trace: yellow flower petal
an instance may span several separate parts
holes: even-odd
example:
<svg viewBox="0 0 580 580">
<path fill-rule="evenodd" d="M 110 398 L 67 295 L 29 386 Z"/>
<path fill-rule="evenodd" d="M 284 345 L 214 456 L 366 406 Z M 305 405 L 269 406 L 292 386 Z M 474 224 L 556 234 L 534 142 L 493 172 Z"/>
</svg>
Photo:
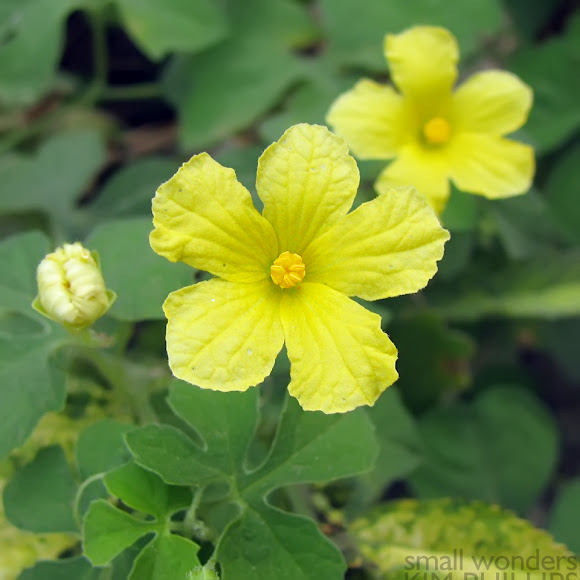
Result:
<svg viewBox="0 0 580 580">
<path fill-rule="evenodd" d="M 456 40 L 450 32 L 442 27 L 412 27 L 398 35 L 387 35 L 385 39 L 384 48 L 393 81 L 400 90 L 407 96 L 419 101 L 435 101 L 445 98 L 451 91 L 457 76 L 457 64 L 459 57 L 459 52 Z"/>
<path fill-rule="evenodd" d="M 168 321 L 166 338 L 170 367 L 176 377 L 205 388 L 222 391 L 242 391 L 261 382 L 271 372 L 275 359 L 283 344 L 283 334 L 279 313 L 280 289 L 269 280 L 248 284 L 233 283 L 217 278 L 170 293 L 163 307 Z"/>
<path fill-rule="evenodd" d="M 206 153 L 201 153 L 183 165 L 169 181 L 160 186 L 153 201 L 154 229 L 150 237 L 151 246 L 156 252 L 172 261 L 182 261 L 196 268 L 208 271 L 227 280 L 238 282 L 252 282 L 269 277 L 269 267 L 278 254 L 277 242 L 271 226 L 253 206 L 249 192 L 237 180 L 233 170 L 221 166 Z"/>
<path fill-rule="evenodd" d="M 368 79 L 363 79 L 357 83 L 353 89 L 339 96 L 330 109 L 327 115 L 327 122 L 337 134 L 345 139 L 353 153 L 360 159 L 387 159 L 394 156 L 413 131 L 412 118 L 404 104 L 403 98 L 391 87 L 385 86 Z"/>
<path fill-rule="evenodd" d="M 453 142 L 451 177 L 458 188 L 463 191 L 480 194 L 491 199 L 507 197 L 527 192 L 531 185 L 535 169 L 534 152 L 531 147 L 517 142 L 489 135 L 467 133 L 458 135 Z"/>
<path fill-rule="evenodd" d="M 398 158 L 391 162 L 388 166 L 379 176 L 375 184 L 376 191 L 380 194 L 388 193 L 394 187 L 405 187 L 412 185 L 421 194 L 439 215 L 441 213 L 449 197 L 450 189 L 448 176 L 449 170 L 449 161 L 446 154 L 447 146 L 433 151 L 423 149 L 418 145 L 414 144 L 404 148 Z"/>
<path fill-rule="evenodd" d="M 297 398 L 304 410 L 318 410 L 327 413 L 346 412 L 362 405 L 373 405 L 380 394 L 399 377 L 395 369 L 396 348 L 380 327 L 380 318 L 337 291 L 321 284 L 304 283 L 295 291 L 284 293 L 281 303 L 281 314 L 288 354 L 291 364 L 290 394 Z"/>
<path fill-rule="evenodd" d="M 522 126 L 526 121 L 532 104 L 533 96 L 532 90 L 514 75 L 508 72 L 500 71 L 486 71 L 474 75 L 459 87 L 453 96 L 453 126 L 456 131 L 494 134 L 500 136 L 510 133 Z"/>
<path fill-rule="evenodd" d="M 329 228 L 350 209 L 358 187 L 359 173 L 355 160 L 349 155 L 347 147 L 342 139 L 334 135 L 325 127 L 313 125 L 300 124 L 292 127 L 285 132 L 281 139 L 266 149 L 259 161 L 257 176 L 257 191 L 264 203 L 264 215 L 272 225 L 278 237 L 280 252 L 288 251 L 300 255 L 313 238 Z"/>
<path fill-rule="evenodd" d="M 346 216 L 329 231 L 311 244 L 304 257 L 309 268 L 308 281 L 322 283 L 348 295 L 355 295 L 367 300 L 374 300 L 416 292 L 424 287 L 437 270 L 436 261 L 442 258 L 444 242 L 450 238 L 448 232 L 442 228 L 437 217 L 426 201 L 411 188 L 390 189 L 374 200 L 362 205 Z"/>
</svg>

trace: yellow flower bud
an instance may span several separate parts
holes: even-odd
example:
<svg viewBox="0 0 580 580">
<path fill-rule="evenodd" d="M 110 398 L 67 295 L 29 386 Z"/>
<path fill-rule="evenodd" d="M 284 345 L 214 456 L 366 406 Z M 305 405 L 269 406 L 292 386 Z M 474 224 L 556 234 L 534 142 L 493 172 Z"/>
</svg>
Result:
<svg viewBox="0 0 580 580">
<path fill-rule="evenodd" d="M 116 298 L 116 294 L 106 288 L 96 253 L 92 253 L 77 242 L 73 244 L 65 244 L 44 258 L 39 265 L 37 271 L 38 296 L 33 303 L 33 307 L 44 316 L 61 323 L 70 330 L 78 330 L 88 327 L 107 312 Z"/>
</svg>

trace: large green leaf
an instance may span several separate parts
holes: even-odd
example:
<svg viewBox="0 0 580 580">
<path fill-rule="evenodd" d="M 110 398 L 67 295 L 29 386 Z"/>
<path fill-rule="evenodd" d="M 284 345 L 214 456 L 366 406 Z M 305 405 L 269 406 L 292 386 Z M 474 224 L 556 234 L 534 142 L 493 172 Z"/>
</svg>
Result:
<svg viewBox="0 0 580 580">
<path fill-rule="evenodd" d="M 0 256 L 3 266 L 3 278 L 0 284 L 0 311 L 22 327 L 24 321 L 30 320 L 27 332 L 20 332 L 21 328 L 11 328 L 8 324 L 0 334 L 0 429 L 0 458 L 4 457 L 15 447 L 23 443 L 45 412 L 62 409 L 65 399 L 65 381 L 61 363 L 56 356 L 58 349 L 70 340 L 65 330 L 56 324 L 47 321 L 32 311 L 30 305 L 36 293 L 35 273 L 37 265 L 47 252 L 48 242 L 44 236 L 35 231 L 11 237 L 0 244 Z M 23 314 L 13 317 L 14 311 Z"/>
<path fill-rule="evenodd" d="M 548 533 L 533 527 L 531 523 L 493 505 L 446 498 L 428 501 L 405 500 L 384 504 L 353 523 L 350 529 L 364 555 L 377 566 L 381 578 L 392 580 L 444 577 L 456 580 L 495 578 L 510 578 L 514 580 L 540 580 L 553 574 L 558 577 L 578 568 L 578 561 L 564 546 L 555 542 Z"/>
<path fill-rule="evenodd" d="M 5 26 L 5 22 L 13 25 L 6 30 L 1 30 L 3 36 L 8 32 L 12 37 L 0 46 L 0 102 L 10 105 L 28 105 L 40 97 L 50 87 L 60 55 L 62 44 L 62 35 L 65 19 L 79 1 L 75 0 L 63 0 L 56 3 L 51 0 L 23 0 L 18 3 L 9 3 L 7 11 L 0 14 L 6 18 L 0 26 Z"/>
<path fill-rule="evenodd" d="M 568 28 L 565 35 L 553 38 L 539 45 L 524 48 L 514 55 L 509 68 L 531 86 L 534 91 L 534 105 L 531 111 L 529 120 L 524 129 L 532 140 L 538 153 L 544 153 L 550 151 L 571 137 L 580 126 L 580 111 L 577 105 L 580 99 L 580 78 L 577 72 L 580 61 L 580 44 L 578 38 L 580 31 L 580 17 L 576 16 L 568 21 Z"/>
<path fill-rule="evenodd" d="M 353 66 L 359 66 L 378 71 L 386 68 L 383 51 L 383 39 L 386 33 L 398 33 L 409 27 L 417 25 L 435 25 L 447 27 L 458 39 L 462 52 L 462 56 L 474 52 L 479 46 L 481 39 L 499 31 L 502 23 L 502 13 L 500 5 L 496 0 L 447 0 L 442 3 L 429 0 L 367 0 L 362 10 L 359 4 L 350 0 L 322 0 L 322 16 L 329 43 L 329 50 L 339 62 Z"/>
<path fill-rule="evenodd" d="M 430 292 L 430 303 L 434 310 L 449 320 L 464 321 L 471 321 L 490 316 L 556 318 L 576 315 L 580 314 L 580 302 L 578 298 L 580 290 L 580 259 L 577 250 L 565 252 L 553 253 L 546 252 L 525 263 L 512 263 L 487 271 L 481 267 L 470 269 L 456 285 L 452 293 L 445 287 L 440 287 Z"/>
<path fill-rule="evenodd" d="M 236 491 L 238 514 L 231 520 L 218 544 L 218 558 L 226 578 L 250 577 L 264 580 L 272 578 L 328 579 L 341 578 L 345 567 L 340 554 L 320 533 L 312 521 L 280 512 L 265 501 L 270 492 L 286 485 L 311 482 L 321 482 L 362 472 L 372 467 L 377 451 L 370 422 L 363 410 L 341 415 L 329 415 L 303 411 L 293 399 L 289 398 L 282 414 L 276 436 L 266 460 L 256 469 L 250 472 L 246 466 L 246 452 L 256 428 L 257 416 L 256 408 L 257 390 L 252 388 L 244 393 L 222 393 L 204 390 L 176 380 L 170 388 L 170 404 L 178 415 L 191 425 L 203 442 L 203 447 L 184 433 L 169 427 L 146 427 L 127 434 L 127 442 L 138 463 L 158 474 L 169 483 L 201 485 L 224 480 Z"/>
<path fill-rule="evenodd" d="M 219 4 L 209 0 L 164 0 L 162 4 L 155 0 L 117 0 L 125 26 L 133 37 L 149 56 L 158 60 L 169 52 L 195 52 L 219 41 L 227 32 L 226 18 Z"/>
<path fill-rule="evenodd" d="M 531 508 L 549 480 L 556 465 L 558 449 L 558 431 L 550 414 L 535 397 L 520 387 L 499 386 L 485 391 L 472 403 L 458 403 L 447 408 L 438 409 L 421 419 L 419 426 L 424 443 L 424 462 L 410 477 L 411 484 L 421 497 L 430 498 L 451 495 L 497 503 L 523 513 Z"/>
<path fill-rule="evenodd" d="M 63 450 L 60 446 L 52 446 L 40 450 L 34 460 L 16 472 L 4 490 L 4 502 L 6 517 L 14 525 L 19 528 L 39 533 L 56 532 L 73 532 L 77 530 L 72 508 L 77 485 Z"/>
<path fill-rule="evenodd" d="M 111 315 L 124 320 L 136 321 L 146 319 L 164 319 L 162 305 L 170 292 L 193 283 L 194 270 L 182 263 L 173 264 L 154 253 L 149 244 L 148 236 L 152 228 L 151 219 L 140 218 L 106 222 L 96 228 L 86 241 L 85 245 L 92 250 L 98 251 L 106 285 L 118 294 L 118 298 L 110 311 Z"/>
<path fill-rule="evenodd" d="M 290 0 L 247 0 L 241 3 L 236 1 L 230 2 L 230 19 L 232 23 L 232 34 L 227 40 L 193 58 L 190 66 L 180 71 L 180 76 L 191 77 L 193 81 L 190 91 L 184 93 L 179 101 L 181 120 L 181 142 L 186 149 L 196 149 L 208 146 L 248 126 L 276 103 L 288 88 L 304 76 L 304 69 L 299 59 L 290 53 L 289 49 L 301 46 L 315 38 L 313 25 L 305 10 Z"/>
</svg>

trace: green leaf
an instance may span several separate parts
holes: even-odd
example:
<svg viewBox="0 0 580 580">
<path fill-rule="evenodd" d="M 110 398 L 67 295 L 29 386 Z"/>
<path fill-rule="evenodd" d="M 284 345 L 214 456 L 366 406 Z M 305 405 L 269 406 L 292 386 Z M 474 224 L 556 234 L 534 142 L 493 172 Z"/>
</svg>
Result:
<svg viewBox="0 0 580 580">
<path fill-rule="evenodd" d="M 257 414 L 256 410 L 257 390 L 251 389 L 243 393 L 221 393 L 197 388 L 175 380 L 170 387 L 170 403 L 176 413 L 192 426 L 204 444 L 203 448 L 182 432 L 170 427 L 144 427 L 127 435 L 127 442 L 138 463 L 158 474 L 168 483 L 187 485 L 200 485 L 225 480 L 236 491 L 241 512 L 231 521 L 218 545 L 218 561 L 231 577 L 250 577 L 241 573 L 252 569 L 251 578 L 343 578 L 344 566 L 341 555 L 318 530 L 313 522 L 275 510 L 266 503 L 265 496 L 277 488 L 295 483 L 320 482 L 356 474 L 370 469 L 377 453 L 372 426 L 363 410 L 341 415 L 330 415 L 303 411 L 294 399 L 288 398 L 269 455 L 258 469 L 248 472 L 244 464 L 247 449 L 256 428 Z M 252 549 L 240 550 L 240 541 L 244 546 L 252 544 Z"/>
<path fill-rule="evenodd" d="M 568 29 L 565 35 L 553 38 L 539 45 L 524 48 L 514 55 L 510 62 L 510 69 L 534 89 L 534 103 L 528 122 L 524 128 L 525 133 L 530 137 L 538 153 L 543 154 L 555 148 L 571 137 L 580 126 L 580 111 L 577 105 L 580 99 L 580 77 L 576 74 L 580 61 L 577 38 L 580 31 L 580 18 L 576 16 L 568 21 Z"/>
<path fill-rule="evenodd" d="M 580 480 L 576 479 L 568 483 L 560 492 L 557 497 L 551 514 L 549 530 L 558 541 L 565 544 L 578 555 L 580 555 L 580 537 L 578 534 L 578 523 L 580 520 Z"/>
<path fill-rule="evenodd" d="M 194 270 L 185 264 L 179 263 L 173 264 L 154 253 L 149 244 L 148 237 L 152 228 L 151 219 L 134 218 L 130 219 L 107 222 L 97 227 L 86 241 L 85 245 L 99 253 L 103 275 L 107 286 L 116 292 L 119 296 L 109 313 L 119 319 L 133 321 L 148 319 L 164 319 L 162 305 L 170 292 L 193 283 Z"/>
<path fill-rule="evenodd" d="M 38 533 L 57 532 L 77 532 L 77 525 L 74 518 L 72 507 L 77 486 L 63 449 L 59 446 L 52 446 L 40 450 L 34 460 L 15 473 L 4 490 L 4 501 L 6 517 L 16 527 Z"/>
<path fill-rule="evenodd" d="M 62 47 L 62 33 L 65 19 L 77 3 L 77 0 L 65 0 L 55 3 L 51 0 L 24 0 L 8 8 L 7 20 L 3 20 L 1 26 L 6 22 L 12 23 L 11 38 L 0 46 L 0 102 L 9 105 L 29 105 L 49 89 L 59 60 Z"/>
<path fill-rule="evenodd" d="M 96 474 L 107 472 L 126 463 L 131 458 L 124 442 L 124 435 L 136 427 L 110 419 L 106 419 L 89 426 L 81 432 L 76 447 L 76 457 L 78 469 L 83 480 Z"/>
<path fill-rule="evenodd" d="M 363 11 L 358 4 L 349 0 L 322 0 L 322 17 L 329 44 L 328 48 L 333 58 L 343 64 L 380 71 L 386 68 L 383 50 L 383 40 L 386 33 L 399 33 L 409 27 L 417 25 L 436 25 L 446 27 L 457 37 L 463 58 L 478 49 L 481 38 L 499 32 L 502 22 L 502 12 L 500 4 L 495 0 L 447 0 L 441 3 L 430 0 L 410 0 L 403 2 L 396 0 L 366 0 Z"/>
<path fill-rule="evenodd" d="M 31 304 L 37 292 L 36 279 L 36 268 L 40 262 L 50 250 L 49 242 L 45 235 L 37 231 L 33 231 L 15 235 L 5 240 L 0 243 L 0 262 L 3 268 L 2 277 L 0 284 L 0 308 L 4 310 L 16 310 L 26 313 L 31 313 Z"/>
<path fill-rule="evenodd" d="M 329 542 L 321 541 L 320 533 L 312 520 L 270 508 L 259 507 L 258 509 L 248 508 L 241 519 L 234 523 L 228 530 L 219 545 L 218 560 L 221 564 L 224 579 L 251 578 L 255 580 L 315 580 L 339 580 L 343 578 L 346 567 L 337 548 Z"/>
<path fill-rule="evenodd" d="M 484 201 L 484 206 L 488 211 L 509 257 L 519 260 L 529 258 L 539 254 L 547 248 L 556 246 L 558 242 L 563 243 L 565 239 L 550 207 L 544 198 L 534 187 L 524 195 L 490 202 Z"/>
<path fill-rule="evenodd" d="M 171 52 L 196 52 L 219 41 L 227 33 L 227 22 L 220 5 L 210 0 L 165 0 L 161 6 L 157 0 L 116 0 L 125 25 L 137 43 L 150 57 L 157 60 Z"/>
<path fill-rule="evenodd" d="M 280 486 L 300 483 L 323 482 L 352 475 L 366 471 L 374 464 L 378 452 L 373 433 L 373 429 L 364 411 L 360 409 L 344 414 L 327 415 L 321 412 L 304 412 L 294 398 L 287 397 L 284 411 L 281 418 L 276 436 L 268 457 L 262 466 L 255 472 L 247 476 L 247 481 L 242 484 L 248 497 L 259 497 Z"/>
<path fill-rule="evenodd" d="M 61 362 L 56 358 L 56 351 L 70 340 L 64 329 L 43 319 L 34 313 L 30 305 L 36 293 L 35 273 L 38 264 L 48 251 L 48 243 L 44 236 L 36 232 L 15 235 L 0 243 L 0 259 L 4 268 L 2 281 L 0 285 L 0 312 L 5 308 L 4 316 L 13 315 L 13 311 L 20 311 L 29 317 L 35 329 L 31 332 L 9 334 L 9 325 L 4 327 L 5 332 L 0 333 L 0 417 L 0 458 L 4 457 L 15 447 L 23 443 L 45 412 L 62 409 L 65 398 L 65 385 Z"/>
<path fill-rule="evenodd" d="M 172 160 L 161 158 L 152 157 L 136 161 L 121 168 L 108 179 L 96 198 L 89 206 L 90 213 L 100 219 L 117 219 L 122 217 L 147 216 L 151 215 L 151 203 L 157 189 L 161 184 L 169 179 L 176 171 L 177 163 Z"/>
<path fill-rule="evenodd" d="M 129 580 L 157 580 L 184 579 L 187 573 L 201 564 L 197 556 L 199 546 L 186 538 L 172 534 L 167 534 L 158 537 L 146 547 L 136 559 Z"/>
<path fill-rule="evenodd" d="M 10 156 L 3 158 L 0 164 L 0 180 L 6 193 L 0 202 L 0 211 L 4 212 L 41 211 L 49 215 L 57 225 L 64 224 L 71 230 L 75 229 L 74 214 L 75 204 L 104 163 L 106 154 L 103 140 L 99 133 L 89 130 L 76 130 L 57 135 L 45 141 L 34 156 Z"/>
<path fill-rule="evenodd" d="M 428 311 L 400 318 L 391 323 L 388 328 L 390 337 L 397 346 L 399 354 L 397 365 L 400 377 L 397 383 L 402 397 L 409 408 L 420 413 L 432 408 L 446 398 L 468 387 L 471 381 L 470 360 L 474 353 L 475 347 L 471 338 L 461 331 L 448 327 L 442 319 Z"/>
<path fill-rule="evenodd" d="M 450 230 L 454 233 L 471 231 L 475 229 L 477 225 L 479 215 L 480 201 L 475 195 L 467 194 L 458 190 L 451 184 L 451 194 L 441 217 L 441 221 L 445 228 Z"/>
<path fill-rule="evenodd" d="M 557 159 L 556 163 L 549 175 L 544 187 L 546 194 L 546 202 L 561 227 L 572 241 L 580 244 L 580 232 L 578 226 L 580 222 L 580 205 L 578 201 L 578 193 L 580 189 L 580 169 L 578 165 L 578 161 L 580 154 L 580 145 L 567 151 Z"/>
<path fill-rule="evenodd" d="M 405 500 L 384 504 L 353 523 L 350 530 L 364 556 L 376 565 L 383 579 L 396 580 L 437 575 L 455 580 L 470 578 L 503 578 L 503 574 L 515 580 L 541 580 L 551 574 L 560 574 L 578 567 L 578 562 L 565 547 L 555 542 L 545 531 L 534 528 L 531 523 L 493 505 L 447 498 L 428 501 Z"/>
<path fill-rule="evenodd" d="M 438 409 L 421 419 L 419 426 L 423 438 L 425 462 L 410 477 L 411 484 L 421 497 L 430 498 L 452 495 L 496 503 L 523 513 L 531 508 L 549 480 L 556 465 L 558 450 L 558 432 L 551 415 L 534 396 L 520 388 L 499 386 L 485 391 L 472 403 L 459 403 L 444 409 Z"/>
<path fill-rule="evenodd" d="M 110 494 L 121 499 L 127 506 L 144 513 L 151 514 L 159 518 L 166 513 L 169 499 L 169 489 L 157 475 L 145 470 L 133 463 L 129 463 L 118 468 L 108 474 L 105 478 L 105 484 Z"/>
<path fill-rule="evenodd" d="M 105 500 L 96 500 L 91 505 L 85 517 L 83 528 L 83 539 L 84 553 L 94 565 L 99 566 L 107 564 L 116 556 L 146 534 L 160 531 L 160 524 L 156 522 L 149 522 L 140 520 L 114 507 Z"/>
<path fill-rule="evenodd" d="M 191 62 L 191 68 L 183 70 L 179 73 L 195 79 L 190 91 L 184 92 L 178 104 L 181 118 L 181 141 L 184 148 L 191 149 L 204 148 L 250 125 L 263 113 L 274 105 L 289 87 L 304 76 L 304 69 L 299 59 L 290 52 L 289 48 L 296 48 L 312 41 L 316 36 L 313 25 L 304 8 L 289 0 L 247 0 L 242 3 L 236 1 L 230 2 L 230 19 L 233 28 L 231 37 L 217 46 L 194 57 Z"/>
<path fill-rule="evenodd" d="M 62 560 L 38 562 L 34 567 L 27 569 L 20 574 L 17 580 L 100 580 L 102 576 L 102 570 L 93 568 L 89 562 L 83 556 Z"/>
<path fill-rule="evenodd" d="M 580 259 L 577 251 L 545 253 L 531 261 L 520 264 L 511 264 L 501 267 L 495 267 L 489 272 L 480 267 L 463 276 L 451 293 L 445 288 L 440 287 L 430 292 L 430 304 L 436 312 L 448 320 L 463 321 L 472 321 L 489 316 L 556 318 L 576 315 L 580 314 L 580 303 L 578 296 L 580 289 Z"/>
<path fill-rule="evenodd" d="M 127 434 L 127 444 L 137 463 L 158 474 L 168 483 L 174 485 L 206 484 L 221 478 L 224 474 L 207 462 L 201 449 L 186 435 L 181 431 L 173 427 L 150 425 Z"/>
<path fill-rule="evenodd" d="M 214 392 L 196 387 L 182 381 L 172 381 L 170 389 L 169 402 L 174 412 L 195 429 L 204 442 L 204 452 L 207 463 L 226 474 L 243 473 L 245 453 L 254 435 L 258 418 L 258 389 L 251 389 L 243 394 L 238 392 L 226 393 Z"/>
</svg>

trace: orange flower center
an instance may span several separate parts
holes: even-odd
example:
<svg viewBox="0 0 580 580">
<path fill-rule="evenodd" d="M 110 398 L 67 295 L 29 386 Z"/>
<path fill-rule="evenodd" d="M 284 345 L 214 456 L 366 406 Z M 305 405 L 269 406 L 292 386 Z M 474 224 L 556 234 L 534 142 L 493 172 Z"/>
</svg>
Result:
<svg viewBox="0 0 580 580">
<path fill-rule="evenodd" d="M 423 128 L 423 134 L 426 140 L 429 144 L 438 145 L 444 144 L 449 140 L 451 133 L 451 128 L 447 120 L 441 117 L 434 117 L 425 124 Z"/>
<path fill-rule="evenodd" d="M 301 257 L 297 254 L 285 251 L 275 260 L 271 266 L 270 271 L 271 277 L 274 283 L 284 289 L 288 289 L 293 287 L 304 279 L 305 273 L 305 266 Z"/>
</svg>

